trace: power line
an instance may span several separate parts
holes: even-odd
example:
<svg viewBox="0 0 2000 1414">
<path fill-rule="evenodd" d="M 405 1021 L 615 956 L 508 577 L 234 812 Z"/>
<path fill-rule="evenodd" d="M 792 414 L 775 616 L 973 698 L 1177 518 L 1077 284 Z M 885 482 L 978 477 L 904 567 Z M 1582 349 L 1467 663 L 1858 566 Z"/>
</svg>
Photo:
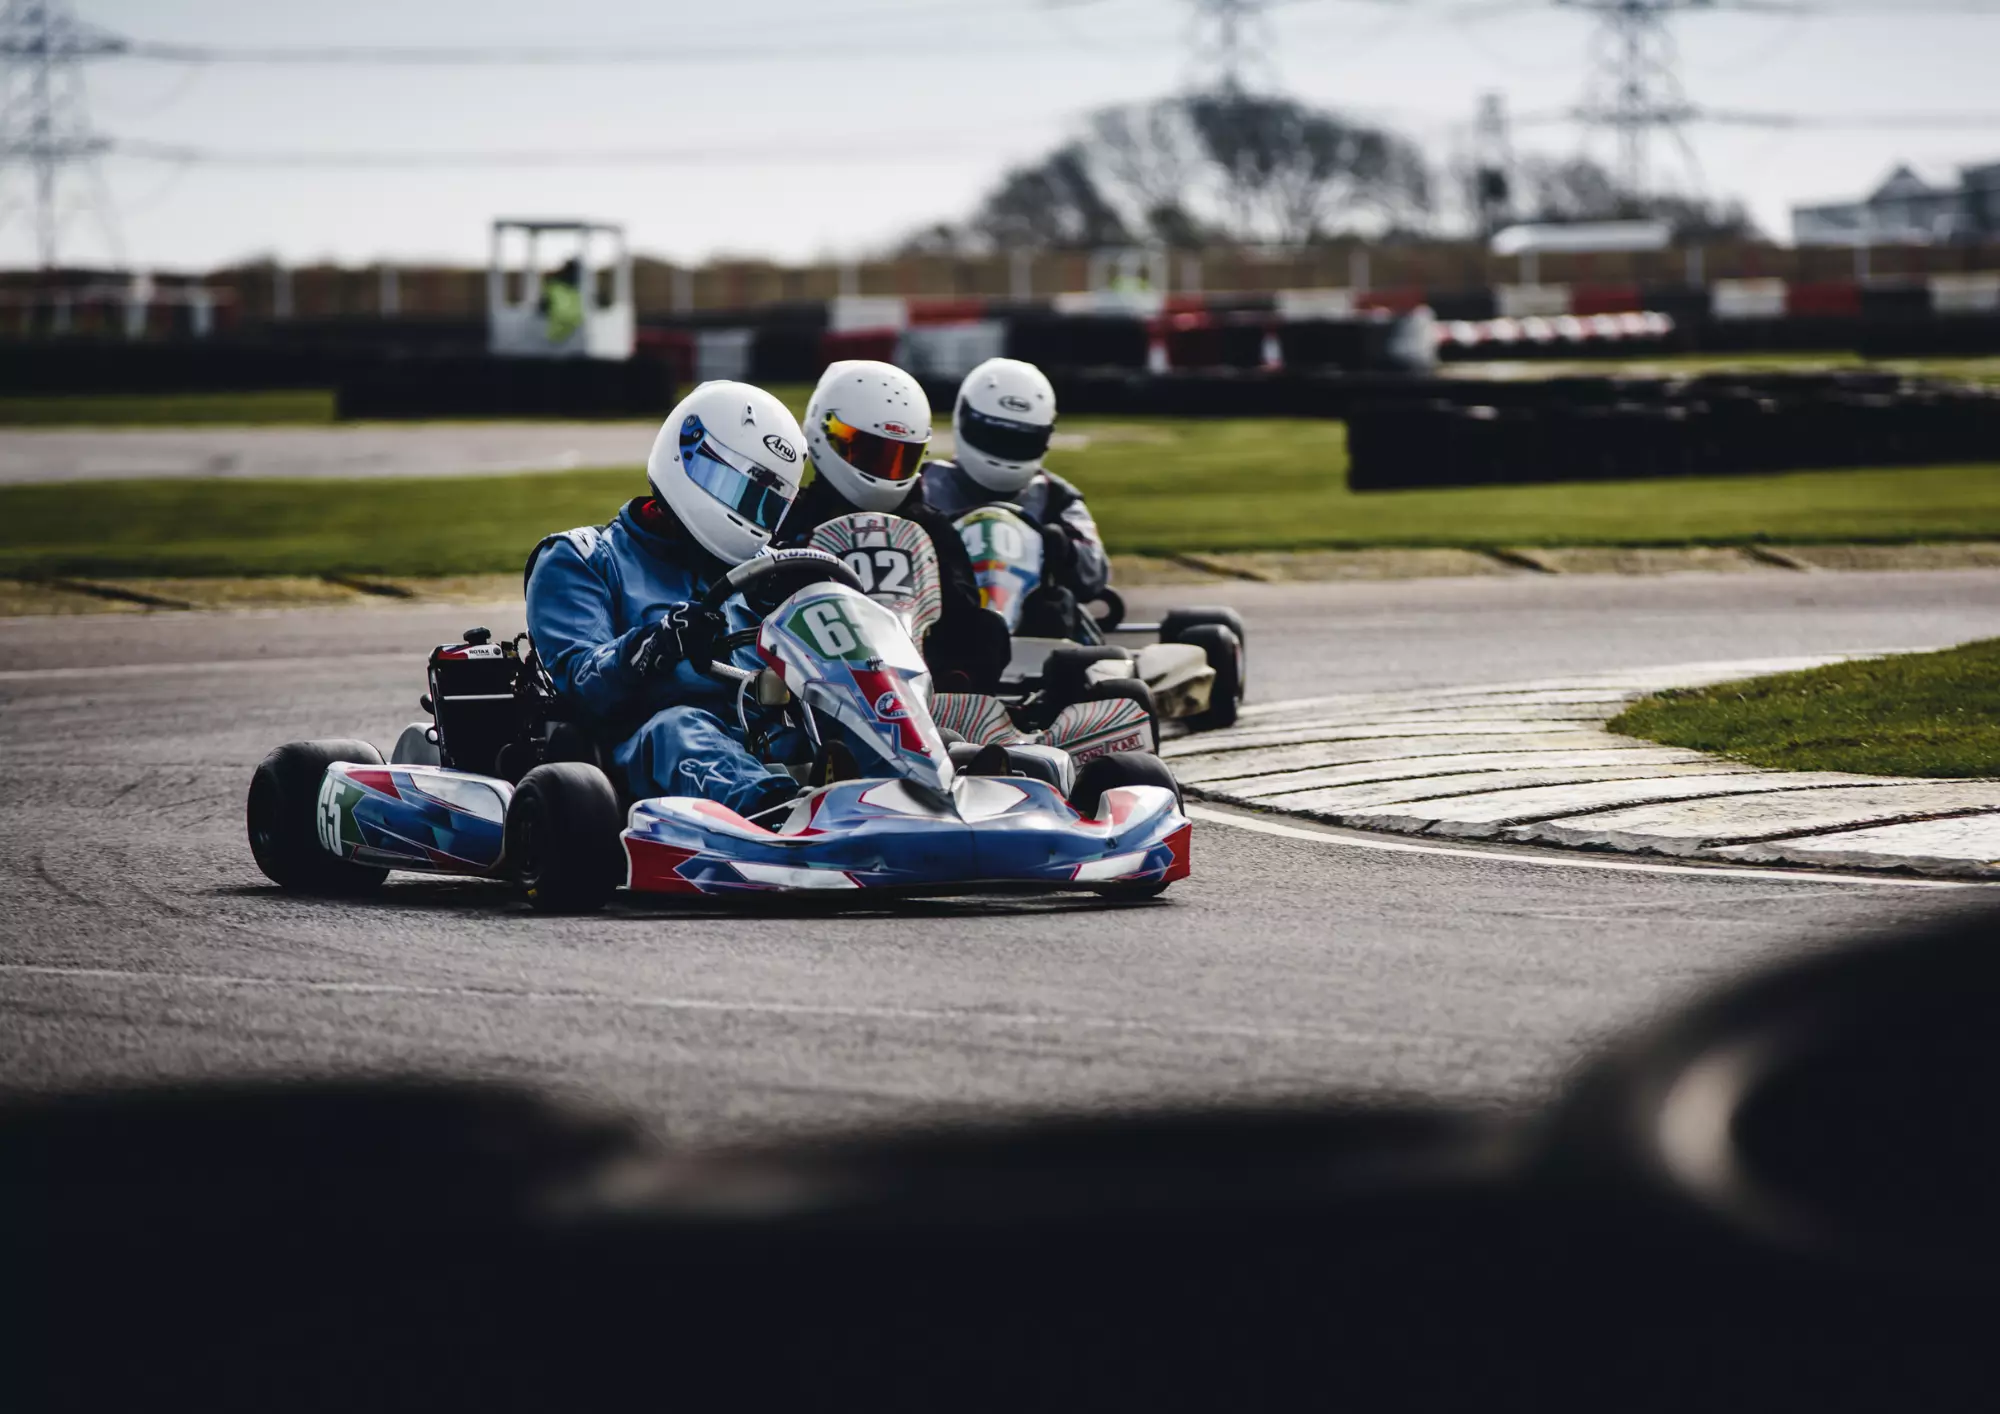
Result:
<svg viewBox="0 0 2000 1414">
<path fill-rule="evenodd" d="M 122 260 L 122 242 L 96 160 L 110 149 L 110 142 L 92 131 L 86 110 L 81 65 L 86 59 L 117 51 L 120 40 L 76 19 L 66 0 L 5 0 L 0 12 L 0 176 L 10 166 L 25 165 L 30 174 L 33 239 L 42 266 L 56 266 L 66 219 L 62 198 L 70 191 L 73 213 L 82 209 L 93 213 L 114 254 Z M 64 180 L 72 174 L 82 177 L 81 184 Z"/>
</svg>

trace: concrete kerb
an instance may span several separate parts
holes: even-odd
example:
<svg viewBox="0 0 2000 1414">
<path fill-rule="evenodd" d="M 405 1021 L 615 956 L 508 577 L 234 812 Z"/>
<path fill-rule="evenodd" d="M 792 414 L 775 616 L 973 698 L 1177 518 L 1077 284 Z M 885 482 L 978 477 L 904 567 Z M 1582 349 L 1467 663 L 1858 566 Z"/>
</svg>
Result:
<svg viewBox="0 0 2000 1414">
<path fill-rule="evenodd" d="M 1678 666 L 1426 691 L 1366 693 L 1248 706 L 1232 730 L 1177 737 L 1162 747 L 1191 797 L 1362 830 L 1722 862 L 2000 880 L 2000 781 L 1958 781 L 1762 771 L 1736 762 L 1614 735 L 1604 725 L 1627 701 L 1667 687 L 1687 688 L 1823 665 L 1865 653 Z"/>
</svg>

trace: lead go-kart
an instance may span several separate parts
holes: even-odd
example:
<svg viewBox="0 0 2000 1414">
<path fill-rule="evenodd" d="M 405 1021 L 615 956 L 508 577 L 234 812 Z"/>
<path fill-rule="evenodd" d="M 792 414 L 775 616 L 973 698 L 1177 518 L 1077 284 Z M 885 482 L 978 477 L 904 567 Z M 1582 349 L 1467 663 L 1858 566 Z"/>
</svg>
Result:
<svg viewBox="0 0 2000 1414">
<path fill-rule="evenodd" d="M 1235 725 L 1247 678 L 1246 629 L 1240 614 L 1224 606 L 1173 609 L 1155 623 L 1126 622 L 1123 598 L 1108 586 L 1097 596 L 1101 610 L 1070 605 L 1058 620 L 1046 613 L 1042 534 L 1010 504 L 980 506 L 954 522 L 971 558 L 984 606 L 1001 615 L 1012 637 L 1010 661 L 1000 677 L 999 692 L 1018 720 L 1034 721 L 1038 712 L 1057 710 L 1090 688 L 1125 683 L 1128 695 L 1151 706 L 1158 717 L 1193 732 Z M 1151 637 L 1154 642 L 1135 644 L 1116 641 L 1135 636 Z"/>
<path fill-rule="evenodd" d="M 601 907 L 622 884 L 635 893 L 681 897 L 789 894 L 827 898 L 1084 889 L 1115 898 L 1150 898 L 1189 873 L 1191 828 L 1171 771 L 1146 749 L 1152 727 L 1140 705 L 1116 696 L 1075 704 L 1043 730 L 982 743 L 940 726 L 938 716 L 979 717 L 950 694 L 936 694 L 916 642 L 938 611 L 936 558 L 920 528 L 892 517 L 852 517 L 825 538 L 849 545 L 847 560 L 819 548 L 771 553 L 736 567 L 704 596 L 715 611 L 738 595 L 760 623 L 724 638 L 707 675 L 734 688 L 737 717 L 754 749 L 769 752 L 788 739 L 811 751 L 805 759 L 776 761 L 808 787 L 780 818 L 752 821 L 705 797 L 620 798 L 594 738 L 569 719 L 527 636 L 496 643 L 483 628 L 432 652 L 423 705 L 433 718 L 406 728 L 387 763 L 369 742 L 296 742 L 274 750 L 255 770 L 246 806 L 251 850 L 263 873 L 289 892 L 347 895 L 375 888 L 391 870 L 509 880 L 535 909 L 575 913 Z M 894 530 L 909 571 L 872 597 L 849 561 L 885 546 Z M 753 647 L 757 668 L 731 660 Z"/>
</svg>

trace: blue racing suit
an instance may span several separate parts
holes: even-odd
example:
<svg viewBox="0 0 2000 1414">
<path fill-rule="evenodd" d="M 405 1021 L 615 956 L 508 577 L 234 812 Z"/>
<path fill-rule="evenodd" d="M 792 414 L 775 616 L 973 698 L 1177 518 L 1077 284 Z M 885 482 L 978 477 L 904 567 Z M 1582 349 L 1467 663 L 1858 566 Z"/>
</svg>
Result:
<svg viewBox="0 0 2000 1414">
<path fill-rule="evenodd" d="M 700 547 L 661 503 L 642 499 L 629 503 L 609 526 L 574 529 L 542 540 L 529 560 L 526 594 L 528 629 L 559 694 L 585 728 L 607 745 L 632 797 L 702 796 L 748 815 L 796 792 L 792 778 L 763 764 L 746 749 L 735 711 L 735 690 L 682 664 L 650 678 L 632 667 L 632 656 L 673 602 L 698 600 L 729 567 Z M 725 605 L 730 632 L 756 623 L 739 599 Z M 758 667 L 753 650 L 745 647 L 737 656 L 738 666 Z"/>
<path fill-rule="evenodd" d="M 1036 474 L 1021 491 L 1010 497 L 995 492 L 977 482 L 954 461 L 929 462 L 921 472 L 920 493 L 927 505 L 953 520 L 980 506 L 1002 503 L 1017 505 L 1023 518 L 1038 528 L 1057 527 L 1074 550 L 1070 571 L 1060 585 L 1085 603 L 1108 587 L 1111 572 L 1109 558 L 1101 536 L 1080 492 L 1070 483 L 1046 471 Z"/>
</svg>

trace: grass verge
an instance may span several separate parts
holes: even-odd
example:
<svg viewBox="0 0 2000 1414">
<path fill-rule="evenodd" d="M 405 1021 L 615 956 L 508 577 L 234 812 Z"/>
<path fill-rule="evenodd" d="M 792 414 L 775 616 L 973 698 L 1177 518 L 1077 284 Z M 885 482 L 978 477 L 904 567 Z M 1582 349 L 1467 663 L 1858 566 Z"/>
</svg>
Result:
<svg viewBox="0 0 2000 1414">
<path fill-rule="evenodd" d="M 1131 554 L 1336 548 L 1724 544 L 1942 541 L 2000 537 L 2000 466 L 1813 472 L 1756 478 L 1688 479 L 1353 495 L 1346 489 L 1345 427 L 1332 421 L 1098 421 L 1065 424 L 1085 445 L 1058 449 L 1050 463 L 1082 486 L 1113 548 Z M 639 467 L 470 478 L 343 480 L 164 480 L 0 487 L 0 576 L 239 575 L 351 573 L 429 576 L 513 570 L 543 533 L 603 521 L 646 485 Z"/>
<path fill-rule="evenodd" d="M 209 394 L 0 396 L 0 426 L 89 428 L 151 426 L 274 425 L 323 425 L 335 420 L 335 394 L 330 390 L 284 390 Z"/>
<path fill-rule="evenodd" d="M 1765 768 L 1927 777 L 1987 777 L 2000 775 L 2000 640 L 1987 640 L 1940 652 L 1888 657 L 1689 690 L 1665 692 L 1636 703 L 1609 724 L 1613 731 L 1670 745 L 1706 751 Z"/>
</svg>

